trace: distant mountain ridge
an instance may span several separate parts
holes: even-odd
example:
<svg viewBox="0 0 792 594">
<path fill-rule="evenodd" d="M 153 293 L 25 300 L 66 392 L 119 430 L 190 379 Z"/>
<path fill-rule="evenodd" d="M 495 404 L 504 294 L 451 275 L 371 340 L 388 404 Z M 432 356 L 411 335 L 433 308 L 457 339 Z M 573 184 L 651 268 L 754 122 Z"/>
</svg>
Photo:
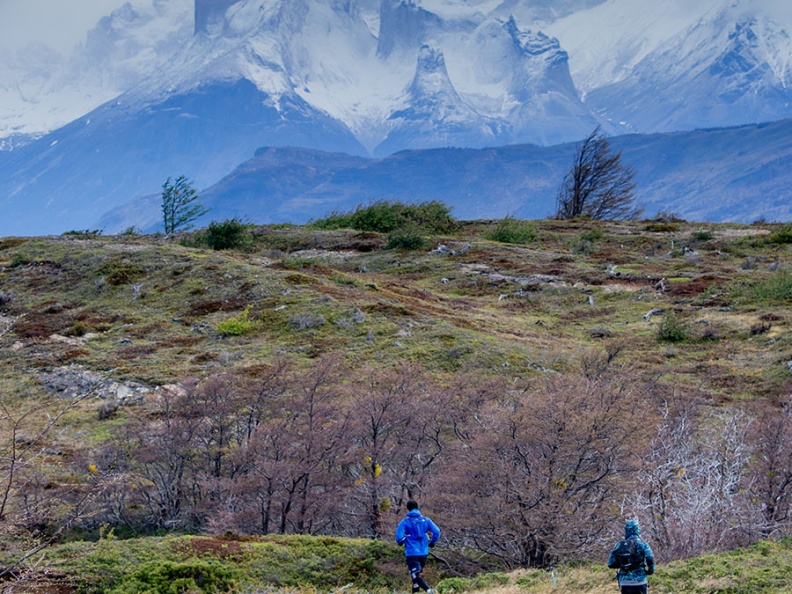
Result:
<svg viewBox="0 0 792 594">
<path fill-rule="evenodd" d="M 500 218 L 508 215 L 528 219 L 553 217 L 559 183 L 571 164 L 576 144 L 549 146 L 523 145 L 478 149 L 436 149 L 400 152 L 380 160 L 297 148 L 263 148 L 222 180 L 201 192 L 201 203 L 212 209 L 201 223 L 236 218 L 258 223 L 305 222 L 338 211 L 348 211 L 377 200 L 397 200 L 408 202 L 439 200 L 452 207 L 453 215 L 461 219 Z M 792 169 L 792 120 L 772 124 L 669 134 L 619 136 L 611 139 L 614 150 L 621 150 L 623 162 L 636 170 L 636 199 L 650 217 L 662 211 L 694 221 L 741 222 L 792 220 L 792 206 L 785 171 Z M 96 225 L 112 232 L 134 227 L 151 232 L 161 230 L 158 194 L 143 200 L 135 200 L 106 214 Z"/>
</svg>

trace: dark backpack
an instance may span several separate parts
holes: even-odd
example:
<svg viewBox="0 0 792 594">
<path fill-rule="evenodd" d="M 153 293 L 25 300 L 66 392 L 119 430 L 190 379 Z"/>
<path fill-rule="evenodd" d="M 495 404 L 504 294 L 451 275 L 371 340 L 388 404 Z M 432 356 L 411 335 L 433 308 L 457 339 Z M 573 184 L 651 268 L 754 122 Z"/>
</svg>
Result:
<svg viewBox="0 0 792 594">
<path fill-rule="evenodd" d="M 631 571 L 639 568 L 644 565 L 644 557 L 642 548 L 638 546 L 638 541 L 632 538 L 628 538 L 619 542 L 614 552 L 614 557 L 618 568 L 625 571 Z"/>
</svg>

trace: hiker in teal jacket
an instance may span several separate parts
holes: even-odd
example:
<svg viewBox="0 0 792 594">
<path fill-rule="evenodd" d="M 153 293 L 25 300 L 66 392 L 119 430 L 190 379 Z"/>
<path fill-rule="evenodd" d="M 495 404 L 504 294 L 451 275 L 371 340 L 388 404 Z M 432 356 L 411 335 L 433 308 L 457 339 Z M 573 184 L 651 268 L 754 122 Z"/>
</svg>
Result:
<svg viewBox="0 0 792 594">
<path fill-rule="evenodd" d="M 395 537 L 396 543 L 405 547 L 406 562 L 412 579 L 412 590 L 413 594 L 422 589 L 429 594 L 435 594 L 421 575 L 427 559 L 430 547 L 434 546 L 440 536 L 440 530 L 432 520 L 421 515 L 417 502 L 410 500 L 406 505 L 408 512 L 405 518 L 401 520 L 396 530 Z"/>
<path fill-rule="evenodd" d="M 633 539 L 636 543 L 636 552 L 639 557 L 640 563 L 636 568 L 625 569 L 620 566 L 616 553 L 619 548 L 620 543 L 616 544 L 611 552 L 608 562 L 608 568 L 619 568 L 617 578 L 622 594 L 648 594 L 648 581 L 647 576 L 653 574 L 655 570 L 655 561 L 653 553 L 649 544 L 640 539 L 641 528 L 638 522 L 633 519 L 625 523 L 625 539 Z"/>
</svg>

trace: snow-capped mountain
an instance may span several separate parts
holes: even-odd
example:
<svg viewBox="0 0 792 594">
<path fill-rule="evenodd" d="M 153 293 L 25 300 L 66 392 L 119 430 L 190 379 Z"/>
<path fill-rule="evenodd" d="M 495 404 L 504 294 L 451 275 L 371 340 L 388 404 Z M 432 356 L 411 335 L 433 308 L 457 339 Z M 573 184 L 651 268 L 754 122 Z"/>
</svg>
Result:
<svg viewBox="0 0 792 594">
<path fill-rule="evenodd" d="M 193 34 L 193 0 L 150 0 L 144 3 L 127 4 L 101 19 L 68 57 L 42 44 L 29 45 L 12 52 L 0 49 L 0 150 L 14 148 L 2 140 L 14 136 L 35 138 L 69 123 L 131 88 L 160 68 Z"/>
<path fill-rule="evenodd" d="M 575 138 L 597 118 L 612 131 L 669 131 L 777 120 L 792 116 L 792 4 L 775 0 L 575 0 L 305 0 L 134 0 L 101 20 L 68 58 L 42 46 L 0 53 L 0 139 L 22 134 L 40 135 L 68 123 L 140 83 L 149 84 L 164 70 L 186 72 L 175 53 L 203 35 L 226 48 L 247 44 L 247 58 L 236 59 L 244 75 L 266 93 L 282 82 L 284 91 L 295 91 L 309 104 L 343 122 L 371 152 L 401 123 L 389 119 L 394 110 L 402 113 L 424 44 L 443 54 L 450 84 L 465 108 L 480 118 L 471 137 L 481 141 L 481 129 L 498 121 L 496 142 L 553 142 Z M 545 61 L 557 67 L 541 73 L 560 83 L 555 93 L 538 93 L 537 75 L 515 90 L 517 70 L 541 69 L 541 60 L 515 60 L 515 53 L 545 48 Z M 534 123 L 526 128 L 515 105 L 531 105 L 522 114 Z M 503 26 L 511 21 L 518 30 L 509 40 Z M 211 57 L 202 56 L 208 69 L 191 76 L 209 74 Z M 546 42 L 525 44 L 527 34 Z M 508 47 L 519 37 L 524 45 Z"/>
<path fill-rule="evenodd" d="M 0 141 L 7 150 L 0 152 L 0 233 L 56 232 L 89 226 L 101 215 L 134 198 L 157 193 L 166 177 L 185 173 L 199 187 L 209 187 L 262 146 L 292 146 L 364 156 L 384 156 L 399 150 L 454 146 L 481 147 L 521 143 L 549 145 L 581 139 L 598 124 L 610 133 L 715 127 L 792 117 L 790 102 L 792 5 L 769 0 L 549 0 L 134 0 L 100 21 L 70 58 L 59 57 L 45 48 L 0 58 Z M 24 134 L 45 136 L 24 147 Z"/>
<path fill-rule="evenodd" d="M 651 3 L 632 0 L 610 0 L 546 24 L 547 33 L 557 37 L 570 55 L 571 73 L 586 105 L 613 122 L 620 122 L 638 132 L 673 131 L 779 120 L 792 116 L 792 3 L 773 0 L 666 0 Z"/>
</svg>

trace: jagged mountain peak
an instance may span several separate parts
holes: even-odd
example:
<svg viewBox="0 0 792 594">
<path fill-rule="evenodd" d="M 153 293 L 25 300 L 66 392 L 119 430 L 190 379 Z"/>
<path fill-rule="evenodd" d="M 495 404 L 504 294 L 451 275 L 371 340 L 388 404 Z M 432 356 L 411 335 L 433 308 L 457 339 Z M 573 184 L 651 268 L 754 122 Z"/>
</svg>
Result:
<svg viewBox="0 0 792 594">
<path fill-rule="evenodd" d="M 540 31 L 524 30 L 520 29 L 514 16 L 510 15 L 504 26 L 506 30 L 523 52 L 530 55 L 534 56 L 561 51 L 559 41 L 555 38 L 551 37 Z M 565 51 L 562 55 L 566 56 Z"/>
<path fill-rule="evenodd" d="M 430 45 L 424 44 L 419 49 L 416 78 L 416 82 L 420 76 L 426 76 L 434 73 L 442 75 L 443 79 L 450 84 L 444 58 L 443 53 Z"/>
</svg>

